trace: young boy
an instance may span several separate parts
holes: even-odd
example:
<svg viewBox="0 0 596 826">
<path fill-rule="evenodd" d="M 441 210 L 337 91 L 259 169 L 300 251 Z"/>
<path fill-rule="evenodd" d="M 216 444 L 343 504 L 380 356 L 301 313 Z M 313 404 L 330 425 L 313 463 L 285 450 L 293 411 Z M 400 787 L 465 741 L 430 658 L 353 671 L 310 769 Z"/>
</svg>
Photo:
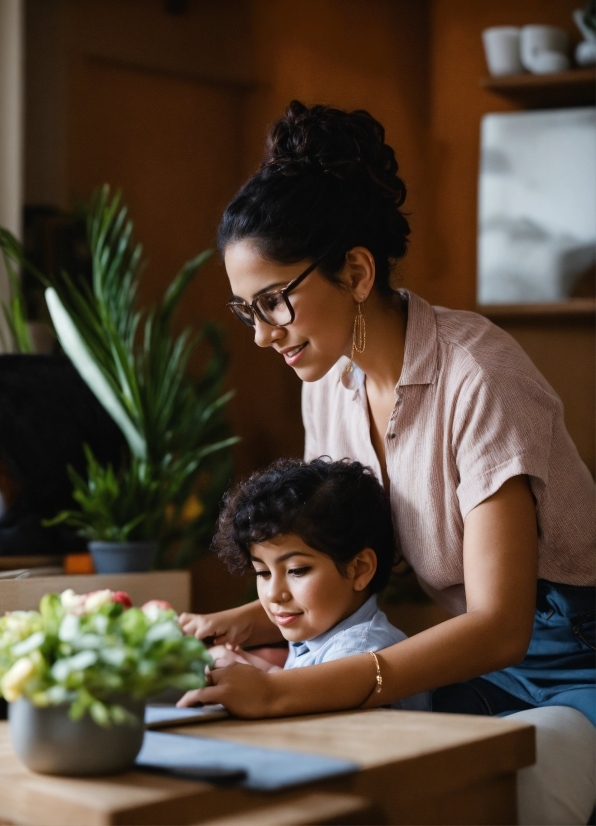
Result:
<svg viewBox="0 0 596 826">
<path fill-rule="evenodd" d="M 377 605 L 377 595 L 387 584 L 397 555 L 388 499 L 370 469 L 347 460 L 333 462 L 320 458 L 307 463 L 296 460 L 281 460 L 253 475 L 226 496 L 212 547 L 232 572 L 241 573 L 252 567 L 256 575 L 258 596 L 267 615 L 290 645 L 284 668 L 304 667 L 364 652 L 374 652 L 404 640 L 406 635 L 391 625 Z M 233 628 L 225 628 L 218 622 L 218 636 L 225 636 L 229 643 L 210 649 L 217 668 L 237 661 L 270 670 L 276 666 L 237 647 Z M 206 616 L 183 614 L 179 620 L 184 632 L 204 636 Z M 402 700 L 394 707 L 421 710 L 430 710 L 428 692 Z M 190 691 L 180 704 L 192 704 Z"/>
</svg>

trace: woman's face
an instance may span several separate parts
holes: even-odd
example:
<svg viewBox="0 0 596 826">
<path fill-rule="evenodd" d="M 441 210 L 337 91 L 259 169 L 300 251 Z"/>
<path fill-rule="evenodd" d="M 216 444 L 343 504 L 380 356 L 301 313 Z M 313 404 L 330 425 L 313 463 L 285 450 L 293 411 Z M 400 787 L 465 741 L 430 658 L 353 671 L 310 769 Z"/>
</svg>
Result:
<svg viewBox="0 0 596 826">
<path fill-rule="evenodd" d="M 332 284 L 315 269 L 288 296 L 295 313 L 295 320 L 287 327 L 273 327 L 255 318 L 254 341 L 259 347 L 271 347 L 283 357 L 303 381 L 315 381 L 323 377 L 343 355 L 349 355 L 356 308 L 355 297 L 352 289 Z M 308 267 L 309 261 L 288 265 L 283 265 L 263 259 L 252 241 L 242 240 L 226 247 L 224 259 L 233 295 L 249 304 L 259 293 L 284 287 Z"/>
</svg>

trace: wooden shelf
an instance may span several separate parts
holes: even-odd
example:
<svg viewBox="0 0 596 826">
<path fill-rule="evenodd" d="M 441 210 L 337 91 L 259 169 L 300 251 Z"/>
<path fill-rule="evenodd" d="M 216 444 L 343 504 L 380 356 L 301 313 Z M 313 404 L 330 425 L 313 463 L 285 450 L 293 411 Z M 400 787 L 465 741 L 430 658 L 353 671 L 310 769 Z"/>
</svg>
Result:
<svg viewBox="0 0 596 826">
<path fill-rule="evenodd" d="M 504 321 L 523 321 L 556 322 L 562 321 L 594 324 L 596 317 L 596 299 L 590 298 L 577 298 L 558 302 L 543 303 L 478 305 L 477 312 L 498 323 Z"/>
<path fill-rule="evenodd" d="M 596 72 L 594 68 L 572 69 L 563 73 L 537 75 L 528 73 L 485 78 L 481 80 L 481 86 L 485 89 L 515 102 L 527 108 L 548 108 L 595 105 L 596 96 Z"/>
</svg>

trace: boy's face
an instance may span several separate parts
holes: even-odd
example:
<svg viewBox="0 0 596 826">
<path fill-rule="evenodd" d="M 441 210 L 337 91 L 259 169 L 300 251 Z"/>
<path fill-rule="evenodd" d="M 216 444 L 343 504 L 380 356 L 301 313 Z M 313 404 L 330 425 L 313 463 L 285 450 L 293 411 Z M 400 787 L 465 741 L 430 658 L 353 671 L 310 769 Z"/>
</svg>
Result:
<svg viewBox="0 0 596 826">
<path fill-rule="evenodd" d="M 346 567 L 345 575 L 339 572 L 333 560 L 328 556 L 306 545 L 302 539 L 295 535 L 285 535 L 251 547 L 251 557 L 257 576 L 257 586 L 259 598 L 271 621 L 278 626 L 283 636 L 289 641 L 307 641 L 325 632 L 356 611 L 368 597 L 366 589 L 376 570 L 376 556 L 372 550 L 366 549 L 356 556 Z"/>
</svg>

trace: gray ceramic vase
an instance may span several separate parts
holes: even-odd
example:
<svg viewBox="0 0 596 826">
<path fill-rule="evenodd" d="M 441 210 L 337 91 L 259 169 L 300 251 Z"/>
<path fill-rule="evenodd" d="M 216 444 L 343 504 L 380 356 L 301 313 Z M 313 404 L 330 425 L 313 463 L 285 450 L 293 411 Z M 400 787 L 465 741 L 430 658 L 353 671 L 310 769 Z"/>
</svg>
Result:
<svg viewBox="0 0 596 826">
<path fill-rule="evenodd" d="M 127 724 L 113 725 L 105 728 L 96 724 L 88 714 L 78 721 L 73 721 L 68 717 L 69 705 L 65 704 L 40 708 L 35 706 L 25 697 L 7 705 L 11 740 L 15 752 L 27 767 L 33 771 L 45 774 L 71 776 L 88 776 L 114 774 L 131 768 L 143 742 L 144 732 L 144 702 L 121 697 L 113 699 L 137 717 L 138 725 Z"/>
<path fill-rule="evenodd" d="M 101 574 L 142 572 L 148 571 L 152 569 L 158 550 L 158 544 L 154 542 L 115 542 L 93 541 L 88 545 L 93 561 L 96 573 Z"/>
</svg>

